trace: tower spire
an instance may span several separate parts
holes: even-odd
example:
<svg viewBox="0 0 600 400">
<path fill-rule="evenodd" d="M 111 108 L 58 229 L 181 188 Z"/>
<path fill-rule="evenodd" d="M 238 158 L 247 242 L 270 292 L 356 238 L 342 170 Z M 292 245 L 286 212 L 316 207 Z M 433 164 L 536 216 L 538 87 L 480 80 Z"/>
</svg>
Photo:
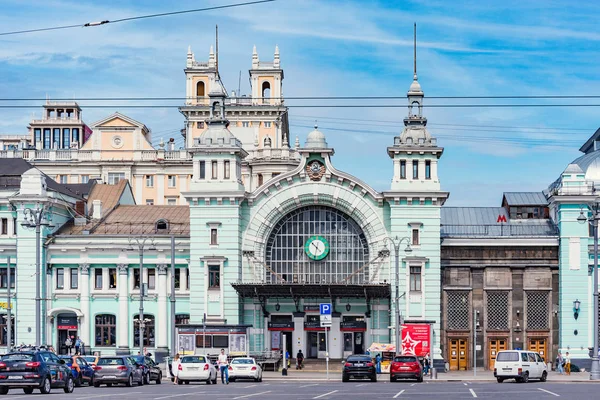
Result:
<svg viewBox="0 0 600 400">
<path fill-rule="evenodd" d="M 417 34 L 416 21 L 414 24 L 414 52 L 413 56 L 414 60 L 414 80 L 418 80 L 417 71 Z"/>
</svg>

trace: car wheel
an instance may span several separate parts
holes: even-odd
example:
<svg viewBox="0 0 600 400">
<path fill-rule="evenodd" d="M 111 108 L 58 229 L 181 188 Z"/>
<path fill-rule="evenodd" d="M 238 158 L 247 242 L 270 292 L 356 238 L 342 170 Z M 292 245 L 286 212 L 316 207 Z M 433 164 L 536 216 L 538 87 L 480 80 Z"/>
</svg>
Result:
<svg viewBox="0 0 600 400">
<path fill-rule="evenodd" d="M 99 388 L 100 387 L 100 383 L 98 382 L 93 382 L 93 386 L 96 388 Z"/>
<path fill-rule="evenodd" d="M 150 381 L 150 375 L 149 373 L 145 375 L 145 379 L 144 384 L 150 385 L 148 384 L 152 383 Z"/>
<path fill-rule="evenodd" d="M 177 383 L 179 385 L 183 385 L 184 382 L 182 380 L 178 380 Z"/>
<path fill-rule="evenodd" d="M 40 392 L 43 394 L 49 394 L 51 390 L 51 383 L 49 378 L 48 377 L 44 378 L 44 379 L 40 388 Z"/>
<path fill-rule="evenodd" d="M 32 388 L 23 388 L 24 393 L 27 394 L 32 394 L 34 389 Z"/>
<path fill-rule="evenodd" d="M 216 385 L 217 383 L 217 375 L 215 372 L 215 376 L 213 380 L 212 379 L 212 384 Z"/>
<path fill-rule="evenodd" d="M 191 383 L 189 381 L 185 381 L 185 384 L 188 385 Z"/>
<path fill-rule="evenodd" d="M 231 382 L 235 382 L 235 378 L 229 378 L 230 383 Z"/>
<path fill-rule="evenodd" d="M 500 377 L 497 377 L 497 382 L 499 383 L 503 383 L 504 379 Z"/>
<path fill-rule="evenodd" d="M 8 393 L 9 389 L 6 387 L 0 387 L 0 395 L 6 395 Z"/>
<path fill-rule="evenodd" d="M 376 374 L 371 377 L 371 382 L 377 382 L 377 376 Z"/>
<path fill-rule="evenodd" d="M 540 379 L 541 382 L 546 382 L 547 378 L 547 373 L 545 370 L 542 374 L 542 375 Z"/>
<path fill-rule="evenodd" d="M 133 385 L 133 378 L 131 374 L 128 378 L 127 383 L 126 381 L 126 386 L 128 387 L 132 387 Z M 110 384 L 109 385 L 110 387 Z"/>
<path fill-rule="evenodd" d="M 161 384 L 162 378 L 162 372 L 160 372 L 156 380 L 156 384 Z"/>
<path fill-rule="evenodd" d="M 112 385 L 112 383 L 107 383 L 107 387 L 111 387 Z"/>
<path fill-rule="evenodd" d="M 145 376 L 143 373 L 140 377 L 139 381 L 137 383 L 138 386 L 143 386 L 145 383 Z"/>
<path fill-rule="evenodd" d="M 390 376 L 390 382 L 396 382 L 396 378 L 391 375 Z"/>
<path fill-rule="evenodd" d="M 527 372 L 526 371 L 521 380 L 522 383 L 528 383 L 529 379 L 529 373 Z"/>
<path fill-rule="evenodd" d="M 263 377 L 262 379 L 262 374 L 261 374 L 258 380 L 258 382 L 262 382 L 262 381 Z"/>
<path fill-rule="evenodd" d="M 210 385 L 212 382 L 210 377 L 210 373 L 209 375 L 209 378 L 205 381 L 206 385 Z"/>
<path fill-rule="evenodd" d="M 423 376 L 422 376 L 418 378 L 417 381 L 417 382 L 422 383 L 423 381 Z"/>
<path fill-rule="evenodd" d="M 95 386 L 94 377 L 93 375 L 92 375 L 89 382 L 89 386 L 92 387 L 90 386 Z"/>
<path fill-rule="evenodd" d="M 72 378 L 73 377 L 68 377 L 63 390 L 64 390 L 65 393 L 72 393 L 74 390 L 74 382 Z"/>
<path fill-rule="evenodd" d="M 342 382 L 349 382 L 349 378 L 348 376 L 343 374 L 342 377 Z"/>
</svg>

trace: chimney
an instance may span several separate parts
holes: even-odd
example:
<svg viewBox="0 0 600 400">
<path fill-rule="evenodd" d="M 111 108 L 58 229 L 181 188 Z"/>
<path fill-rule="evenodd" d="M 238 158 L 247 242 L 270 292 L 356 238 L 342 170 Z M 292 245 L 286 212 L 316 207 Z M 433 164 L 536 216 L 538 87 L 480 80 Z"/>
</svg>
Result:
<svg viewBox="0 0 600 400">
<path fill-rule="evenodd" d="M 92 218 L 96 220 L 101 219 L 102 217 L 102 201 L 97 199 L 95 200 L 93 200 L 93 205 Z"/>
</svg>

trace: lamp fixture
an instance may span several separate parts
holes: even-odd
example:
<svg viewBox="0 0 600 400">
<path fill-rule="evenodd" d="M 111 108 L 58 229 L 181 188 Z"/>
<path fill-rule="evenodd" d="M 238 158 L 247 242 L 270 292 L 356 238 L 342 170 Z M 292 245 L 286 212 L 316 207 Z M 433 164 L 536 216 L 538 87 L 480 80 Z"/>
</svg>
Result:
<svg viewBox="0 0 600 400">
<path fill-rule="evenodd" d="M 345 307 L 348 312 L 351 310 L 351 306 L 350 303 L 347 303 L 346 307 Z"/>
<path fill-rule="evenodd" d="M 584 215 L 583 207 L 582 209 L 581 207 L 580 214 L 577 218 L 577 222 L 581 224 L 583 224 L 587 222 L 588 220 L 587 216 Z"/>
<path fill-rule="evenodd" d="M 279 311 L 281 307 L 277 299 L 277 302 L 275 306 L 275 310 L 278 311 Z"/>
<path fill-rule="evenodd" d="M 577 320 L 579 315 L 580 307 L 581 303 L 577 298 L 574 302 L 573 300 L 574 315 L 574 319 Z"/>
</svg>

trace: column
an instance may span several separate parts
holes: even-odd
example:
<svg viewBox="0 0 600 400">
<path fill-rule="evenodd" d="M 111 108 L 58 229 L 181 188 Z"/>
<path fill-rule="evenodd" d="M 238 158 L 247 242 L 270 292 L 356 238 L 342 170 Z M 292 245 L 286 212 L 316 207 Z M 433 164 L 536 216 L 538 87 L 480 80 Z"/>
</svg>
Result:
<svg viewBox="0 0 600 400">
<path fill-rule="evenodd" d="M 298 349 L 302 349 L 305 355 L 308 353 L 308 349 L 306 347 L 306 337 L 304 329 L 304 320 L 305 312 L 293 312 L 294 328 L 292 339 L 293 345 L 293 351 L 292 356 L 298 353 Z"/>
<path fill-rule="evenodd" d="M 158 276 L 158 317 L 155 321 L 157 340 L 156 342 L 157 348 L 166 350 L 168 346 L 167 347 L 168 332 L 170 324 L 167 315 L 167 264 L 157 264 Z"/>
<path fill-rule="evenodd" d="M 431 163 L 431 179 L 437 181 L 438 179 L 438 161 L 436 160 L 432 160 Z"/>
<path fill-rule="evenodd" d="M 145 184 L 144 179 L 144 175 L 135 175 L 134 178 L 134 186 L 133 191 L 134 189 L 136 203 L 139 205 L 144 205 L 145 203 L 144 199 L 143 198 L 143 185 Z"/>
<path fill-rule="evenodd" d="M 89 284 L 89 264 L 79 264 L 80 283 L 79 281 L 80 293 L 80 309 L 83 314 L 82 321 L 80 327 L 80 337 L 86 346 L 86 351 L 90 351 L 91 347 L 95 345 L 95 342 L 90 335 L 90 328 L 94 323 L 93 317 L 90 311 L 90 299 L 89 295 L 90 291 Z"/>
<path fill-rule="evenodd" d="M 419 159 L 418 162 L 418 172 L 419 180 L 425 180 L 425 162 L 423 159 Z"/>
<path fill-rule="evenodd" d="M 264 344 L 263 348 L 270 351 L 271 349 L 271 335 L 269 330 L 268 329 L 269 318 L 267 314 L 263 318 L 264 322 L 263 329 Z"/>
<path fill-rule="evenodd" d="M 366 332 L 365 330 L 363 338 L 365 351 L 366 351 L 373 341 L 372 339 L 371 318 L 371 313 L 367 314 L 365 314 Z"/>
<path fill-rule="evenodd" d="M 393 180 L 395 181 L 399 181 L 400 179 L 400 160 L 396 159 L 395 158 L 393 162 L 394 166 L 394 173 Z"/>
<path fill-rule="evenodd" d="M 128 312 L 128 306 L 129 302 L 128 293 L 128 264 L 117 264 L 118 272 L 118 290 L 119 294 L 117 322 L 117 349 L 126 349 L 129 347 L 128 336 L 129 326 L 131 322 Z"/>
</svg>

